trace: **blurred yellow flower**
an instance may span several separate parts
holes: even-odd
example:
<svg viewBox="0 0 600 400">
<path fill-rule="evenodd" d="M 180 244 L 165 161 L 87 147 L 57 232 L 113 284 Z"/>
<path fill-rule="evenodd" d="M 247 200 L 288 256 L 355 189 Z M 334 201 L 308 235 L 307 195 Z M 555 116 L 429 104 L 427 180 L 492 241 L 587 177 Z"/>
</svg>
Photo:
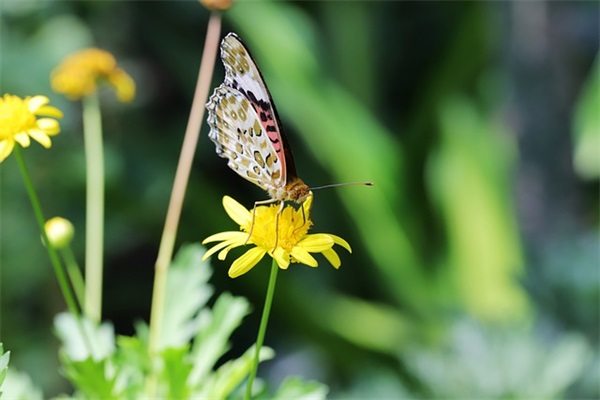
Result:
<svg viewBox="0 0 600 400">
<path fill-rule="evenodd" d="M 212 11 L 224 11 L 231 7 L 233 0 L 199 0 L 200 3 L 208 9 Z"/>
<path fill-rule="evenodd" d="M 52 118 L 62 118 L 63 114 L 59 109 L 48 105 L 49 99 L 44 96 L 27 97 L 23 99 L 17 96 L 8 94 L 4 94 L 0 100 L 0 162 L 4 161 L 11 153 L 15 146 L 15 142 L 24 147 L 30 146 L 30 138 L 34 139 L 46 148 L 51 148 L 51 142 L 50 136 L 54 136 L 60 132 L 60 126 L 57 120 Z M 36 118 L 39 116 L 53 117 L 51 118 Z"/>
<path fill-rule="evenodd" d="M 73 99 L 77 99 L 95 92 L 99 81 L 106 81 L 115 89 L 118 99 L 123 102 L 127 102 L 132 101 L 135 95 L 135 84 L 132 78 L 123 70 L 117 67 L 116 59 L 109 52 L 95 48 L 89 48 L 74 53 L 68 56 L 52 71 L 51 78 L 51 83 L 53 90 L 66 96 Z"/>
<path fill-rule="evenodd" d="M 312 225 L 310 218 L 310 210 L 313 198 L 311 194 L 302 204 L 300 209 L 296 209 L 289 204 L 279 213 L 279 205 L 259 206 L 254 211 L 254 225 L 252 226 L 253 213 L 232 198 L 227 196 L 223 197 L 223 205 L 228 215 L 241 226 L 241 231 L 233 231 L 217 233 L 206 238 L 202 243 L 220 242 L 205 253 L 204 260 L 219 251 L 218 259 L 224 260 L 231 249 L 248 244 L 257 245 L 234 261 L 229 270 L 229 276 L 234 278 L 247 272 L 253 267 L 267 254 L 273 258 L 282 269 L 287 269 L 290 263 L 302 263 L 312 267 L 317 267 L 318 263 L 310 253 L 322 253 L 335 268 L 339 268 L 341 262 L 339 257 L 333 248 L 334 243 L 340 245 L 351 252 L 350 246 L 343 238 L 330 234 L 308 234 L 308 230 Z"/>
</svg>

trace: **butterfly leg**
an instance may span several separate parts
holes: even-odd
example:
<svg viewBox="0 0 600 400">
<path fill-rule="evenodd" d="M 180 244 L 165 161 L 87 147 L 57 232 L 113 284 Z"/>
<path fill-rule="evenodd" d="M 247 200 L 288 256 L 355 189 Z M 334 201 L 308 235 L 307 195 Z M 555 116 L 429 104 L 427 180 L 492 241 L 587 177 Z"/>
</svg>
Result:
<svg viewBox="0 0 600 400">
<path fill-rule="evenodd" d="M 253 230 L 255 221 L 255 215 L 257 206 L 270 204 L 275 202 L 278 200 L 271 199 L 267 199 L 269 200 L 256 201 L 253 208 L 252 215 L 252 220 L 250 229 L 248 233 L 248 236 L 244 244 L 245 245 L 247 244 L 252 235 Z M 283 208 L 283 203 L 282 201 L 282 206 L 281 208 Z M 278 213 L 278 215 L 281 210 L 281 209 Z"/>
<path fill-rule="evenodd" d="M 284 203 L 285 202 L 281 201 L 279 209 L 276 215 L 276 224 L 275 222 L 276 228 L 275 233 L 276 237 L 275 242 L 273 249 L 273 251 L 277 248 L 279 235 L 278 229 L 279 225 L 279 217 L 284 207 Z"/>
<path fill-rule="evenodd" d="M 302 229 L 307 222 L 307 220 L 305 210 L 303 202 L 300 207 L 302 211 L 303 222 L 301 226 L 295 229 L 293 233 L 295 234 L 298 230 Z"/>
</svg>

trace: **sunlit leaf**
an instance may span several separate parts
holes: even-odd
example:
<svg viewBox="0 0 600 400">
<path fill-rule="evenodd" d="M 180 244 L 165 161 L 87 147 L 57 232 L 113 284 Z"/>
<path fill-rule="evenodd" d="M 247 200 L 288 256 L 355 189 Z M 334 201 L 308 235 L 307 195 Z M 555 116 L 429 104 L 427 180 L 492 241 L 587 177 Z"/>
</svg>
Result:
<svg viewBox="0 0 600 400">
<path fill-rule="evenodd" d="M 81 361 L 74 361 L 63 353 L 61 358 L 63 366 L 64 373 L 77 389 L 78 392 L 88 398 L 119 399 L 120 397 L 115 389 L 116 375 L 114 367 L 108 359 L 95 360 L 91 358 Z"/>
<path fill-rule="evenodd" d="M 162 377 L 167 386 L 166 398 L 173 399 L 181 399 L 188 398 L 190 389 L 186 382 L 192 367 L 189 356 L 190 345 L 185 345 L 179 348 L 172 348 L 166 349 L 161 353 L 161 357 L 164 363 L 164 367 Z"/>
<path fill-rule="evenodd" d="M 10 352 L 4 352 L 3 347 L 3 345 L 0 341 L 0 397 L 2 393 L 1 391 L 2 385 L 6 375 L 8 369 L 8 365 L 10 357 Z"/>
<path fill-rule="evenodd" d="M 273 399 L 278 399 L 283 400 L 287 399 L 310 400 L 318 400 L 326 398 L 328 391 L 327 386 L 321 383 L 313 381 L 306 381 L 297 377 L 291 377 L 284 380 L 277 391 Z"/>
<path fill-rule="evenodd" d="M 194 318 L 213 293 L 213 289 L 207 282 L 213 272 L 208 263 L 202 262 L 204 251 L 202 246 L 196 244 L 182 247 L 173 261 L 168 273 L 167 285 L 161 331 L 160 348 L 179 347 L 188 342 L 196 333 L 198 329 L 198 320 Z"/>
<path fill-rule="evenodd" d="M 35 386 L 31 379 L 27 374 L 17 371 L 11 367 L 7 372 L 4 381 L 1 386 L 1 393 L 0 398 L 10 400 L 41 400 L 44 398 L 41 390 Z"/>
<path fill-rule="evenodd" d="M 223 293 L 217 300 L 212 310 L 204 309 L 201 314 L 201 327 L 199 332 L 195 338 L 191 353 L 194 363 L 194 368 L 190 375 L 190 382 L 193 386 L 199 384 L 213 367 L 218 360 L 229 348 L 228 340 L 232 332 L 240 325 L 243 318 L 249 313 L 250 307 L 246 299 L 239 297 L 234 297 L 228 293 Z"/>
<path fill-rule="evenodd" d="M 91 355 L 96 360 L 104 359 L 111 355 L 115 350 L 115 344 L 114 329 L 111 323 L 104 323 L 98 326 L 85 317 L 80 317 L 80 321 L 70 313 L 60 313 L 55 317 L 54 324 L 57 336 L 61 339 L 63 347 L 63 351 L 70 360 L 77 361 L 81 361 L 87 359 Z"/>
<path fill-rule="evenodd" d="M 249 374 L 253 361 L 256 347 L 252 346 L 240 357 L 236 359 L 228 361 L 221 366 L 212 374 L 205 379 L 200 386 L 200 390 L 197 394 L 198 398 L 213 398 L 220 399 L 225 398 L 239 386 Z M 273 350 L 267 347 L 262 347 L 260 351 L 259 362 L 273 358 L 274 354 Z"/>
</svg>

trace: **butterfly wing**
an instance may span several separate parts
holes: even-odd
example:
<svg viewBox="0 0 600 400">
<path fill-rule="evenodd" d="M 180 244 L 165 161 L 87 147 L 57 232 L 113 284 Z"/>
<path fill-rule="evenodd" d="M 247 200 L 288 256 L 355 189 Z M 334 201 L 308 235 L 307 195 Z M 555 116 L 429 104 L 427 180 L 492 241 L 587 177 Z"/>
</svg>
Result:
<svg viewBox="0 0 600 400">
<path fill-rule="evenodd" d="M 273 195 L 277 190 L 285 185 L 283 174 L 283 166 L 262 125 L 259 121 L 259 117 L 248 98 L 238 90 L 223 84 L 214 91 L 207 106 L 209 112 L 208 121 L 211 128 L 209 135 L 210 139 L 215 143 L 218 155 L 228 159 L 228 166 L 241 176 Z"/>
<path fill-rule="evenodd" d="M 247 97 L 259 117 L 260 122 L 278 156 L 282 166 L 283 183 L 289 182 L 291 177 L 296 177 L 295 163 L 274 103 L 260 71 L 250 52 L 238 36 L 230 32 L 223 40 L 221 46 L 221 56 L 226 69 L 225 84 L 238 90 Z"/>
</svg>

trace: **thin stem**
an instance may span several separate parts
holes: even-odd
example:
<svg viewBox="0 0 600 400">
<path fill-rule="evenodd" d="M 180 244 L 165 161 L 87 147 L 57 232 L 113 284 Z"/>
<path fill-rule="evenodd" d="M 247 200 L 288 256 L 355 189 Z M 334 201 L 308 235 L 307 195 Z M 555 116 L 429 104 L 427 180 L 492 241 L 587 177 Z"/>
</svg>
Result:
<svg viewBox="0 0 600 400">
<path fill-rule="evenodd" d="M 159 351 L 162 322 L 166 292 L 167 273 L 172 258 L 181 211 L 204 114 L 204 105 L 207 99 L 218 48 L 221 24 L 221 17 L 219 13 L 212 13 L 208 24 L 203 53 L 199 70 L 198 78 L 188 122 L 185 133 L 165 222 L 155 266 L 155 274 L 151 309 L 148 348 L 149 357 L 153 358 Z M 146 394 L 150 397 L 156 397 L 157 385 L 157 370 L 153 369 L 146 383 Z"/>
<path fill-rule="evenodd" d="M 86 162 L 86 181 L 87 185 L 86 196 L 86 223 L 85 292 L 85 314 L 92 321 L 98 323 L 101 319 L 102 295 L 103 265 L 104 206 L 104 161 L 101 116 L 98 95 L 94 93 L 83 98 L 83 119 Z"/>
<path fill-rule="evenodd" d="M 174 247 L 182 206 L 201 127 L 204 113 L 204 109 L 210 86 L 219 42 L 221 22 L 220 14 L 214 12 L 209 20 L 202 59 L 199 71 L 198 79 L 187 127 L 185 134 L 165 222 L 157 259 L 155 266 L 155 274 L 150 321 L 149 343 L 148 348 L 149 353 L 152 357 L 158 351 L 165 298 L 165 291 L 168 268 L 172 258 Z"/>
<path fill-rule="evenodd" d="M 85 302 L 85 285 L 84 280 L 77 262 L 70 246 L 66 246 L 60 250 L 62 256 L 66 266 L 66 270 L 72 287 L 78 302 L 83 309 Z"/>
<path fill-rule="evenodd" d="M 19 146 L 15 146 L 14 151 L 17 162 L 24 180 L 25 186 L 33 208 L 36 219 L 38 223 L 45 246 L 47 250 L 57 278 L 60 288 L 69 310 L 79 321 L 79 312 L 75 300 L 71 291 L 64 271 L 55 248 L 49 240 L 44 227 L 46 221 L 41 208 L 40 203 L 32 183 Z"/>
<path fill-rule="evenodd" d="M 252 386 L 257 373 L 260 351 L 263 344 L 274 294 L 277 276 L 279 268 L 277 262 L 273 258 L 268 287 L 264 306 L 257 339 L 253 363 L 244 398 L 246 400 L 251 400 Z"/>
</svg>

